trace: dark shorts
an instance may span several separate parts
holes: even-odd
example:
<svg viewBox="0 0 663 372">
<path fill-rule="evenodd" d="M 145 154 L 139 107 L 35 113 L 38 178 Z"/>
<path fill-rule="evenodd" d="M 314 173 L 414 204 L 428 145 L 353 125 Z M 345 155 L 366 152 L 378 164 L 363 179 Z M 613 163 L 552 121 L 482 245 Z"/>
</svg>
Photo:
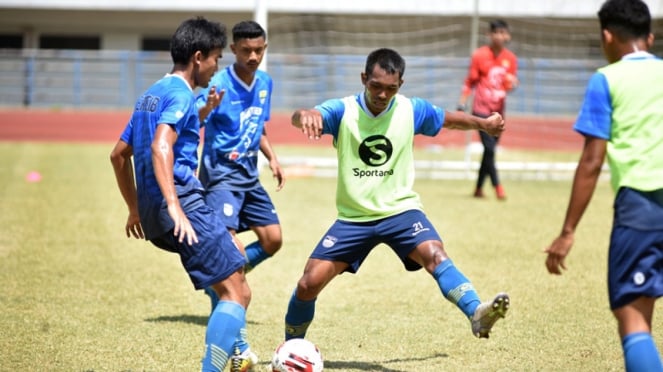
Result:
<svg viewBox="0 0 663 372">
<path fill-rule="evenodd" d="M 210 206 L 218 211 L 225 226 L 238 232 L 242 232 L 248 230 L 254 226 L 266 226 L 280 223 L 274 206 L 268 194 L 262 186 L 250 190 L 236 191 L 221 189 L 211 189 L 207 191 L 206 198 L 206 203 Z"/>
<path fill-rule="evenodd" d="M 179 243 L 172 230 L 156 238 L 149 240 L 157 247 L 179 254 L 182 263 L 196 289 L 202 289 L 223 280 L 245 265 L 245 258 L 234 243 L 231 236 L 217 214 L 209 206 L 203 205 L 185 212 L 197 235 L 198 243 L 189 246 L 186 242 Z"/>
<path fill-rule="evenodd" d="M 663 190 L 645 192 L 623 187 L 618 192 L 615 199 L 614 212 L 614 220 L 610 243 L 608 270 L 608 287 L 611 310 L 628 304 L 642 296 L 657 298 L 663 296 Z"/>
<path fill-rule="evenodd" d="M 610 243 L 608 275 L 608 286 L 610 305 L 611 309 L 619 308 L 628 304 L 642 296 L 657 298 L 663 296 L 663 231 L 645 231 L 623 226 L 615 226 L 612 231 Z"/>
<path fill-rule="evenodd" d="M 420 243 L 430 240 L 442 241 L 435 229 L 422 211 L 418 210 L 410 210 L 391 217 L 369 222 L 352 222 L 336 220 L 315 248 L 310 257 L 324 260 L 345 262 L 349 264 L 347 272 L 356 273 L 363 262 L 374 247 L 381 243 L 386 244 L 396 253 L 408 271 L 419 270 L 421 266 L 407 257 Z"/>
</svg>

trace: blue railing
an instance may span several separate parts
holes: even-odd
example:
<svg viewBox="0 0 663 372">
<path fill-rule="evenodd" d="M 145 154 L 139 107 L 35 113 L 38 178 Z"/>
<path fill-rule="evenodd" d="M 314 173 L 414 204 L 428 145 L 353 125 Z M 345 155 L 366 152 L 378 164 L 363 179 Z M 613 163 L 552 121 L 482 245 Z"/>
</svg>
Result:
<svg viewBox="0 0 663 372">
<path fill-rule="evenodd" d="M 143 90 L 170 70 L 172 64 L 168 53 L 117 51 L 64 51 L 30 50 L 16 51 L 0 50 L 0 104 L 4 106 L 23 106 L 39 108 L 130 108 Z M 326 99 L 345 96 L 361 90 L 360 74 L 364 67 L 365 55 L 290 55 L 270 53 L 268 60 L 268 70 L 274 80 L 273 110 L 277 111 L 312 106 Z M 602 64 L 602 60 L 522 59 L 518 62 L 521 85 L 508 99 L 508 113 L 544 115 L 575 115 L 580 107 L 586 82 L 595 69 Z M 468 58 L 422 57 L 406 56 L 407 65 L 402 93 L 429 99 L 441 107 L 455 107 L 467 68 Z M 221 62 L 232 63 L 232 54 Z"/>
</svg>

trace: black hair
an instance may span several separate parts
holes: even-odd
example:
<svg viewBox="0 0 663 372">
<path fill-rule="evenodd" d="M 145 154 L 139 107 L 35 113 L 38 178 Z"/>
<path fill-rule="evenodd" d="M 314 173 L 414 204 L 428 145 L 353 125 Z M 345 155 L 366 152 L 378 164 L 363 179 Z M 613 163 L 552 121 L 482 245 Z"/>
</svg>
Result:
<svg viewBox="0 0 663 372">
<path fill-rule="evenodd" d="M 405 69 L 405 61 L 399 53 L 391 49 L 385 48 L 381 48 L 370 53 L 367 58 L 365 68 L 365 74 L 370 77 L 376 64 L 390 74 L 398 73 L 400 78 L 403 77 Z"/>
<path fill-rule="evenodd" d="M 614 33 L 616 37 L 623 41 L 626 41 L 634 39 L 647 38 L 651 32 L 651 17 L 647 4 L 640 0 L 608 0 L 602 6 L 598 12 L 601 30 L 606 29 Z"/>
<path fill-rule="evenodd" d="M 233 38 L 233 42 L 243 39 L 253 39 L 261 37 L 266 39 L 266 34 L 265 30 L 261 26 L 261 25 L 254 21 L 243 21 L 238 23 L 233 27 L 232 32 Z"/>
<path fill-rule="evenodd" d="M 170 47 L 171 57 L 174 64 L 187 64 L 192 56 L 199 50 L 204 56 L 208 56 L 213 49 L 222 49 L 226 47 L 227 43 L 226 27 L 223 24 L 206 20 L 204 17 L 199 16 L 185 20 L 181 23 L 171 38 Z"/>
<path fill-rule="evenodd" d="M 504 29 L 508 30 L 509 28 L 508 23 L 505 21 L 501 19 L 497 19 L 495 20 L 494 20 L 489 23 L 489 27 L 491 32 L 494 32 L 499 29 Z"/>
</svg>

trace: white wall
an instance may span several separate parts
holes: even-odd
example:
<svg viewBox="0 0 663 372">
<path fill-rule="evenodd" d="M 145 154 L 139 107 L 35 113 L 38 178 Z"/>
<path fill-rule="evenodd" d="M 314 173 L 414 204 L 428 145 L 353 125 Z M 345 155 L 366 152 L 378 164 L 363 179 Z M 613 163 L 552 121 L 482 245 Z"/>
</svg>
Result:
<svg viewBox="0 0 663 372">
<path fill-rule="evenodd" d="M 268 0 L 269 11 L 282 12 L 322 13 L 411 14 L 445 14 L 452 15 L 473 13 L 475 1 L 479 3 L 479 13 L 483 15 L 498 15 L 514 17 L 523 16 L 594 17 L 603 0 L 449 0 L 376 0 L 368 1 L 346 0 L 322 1 L 300 0 Z M 197 0 L 193 1 L 171 0 L 145 0 L 141 1 L 129 0 L 0 0 L 0 8 L 86 9 L 109 10 L 159 10 L 192 12 L 199 11 L 215 11 L 252 12 L 257 0 L 230 1 L 226 0 Z M 663 18 L 663 0 L 645 0 L 655 18 Z"/>
</svg>

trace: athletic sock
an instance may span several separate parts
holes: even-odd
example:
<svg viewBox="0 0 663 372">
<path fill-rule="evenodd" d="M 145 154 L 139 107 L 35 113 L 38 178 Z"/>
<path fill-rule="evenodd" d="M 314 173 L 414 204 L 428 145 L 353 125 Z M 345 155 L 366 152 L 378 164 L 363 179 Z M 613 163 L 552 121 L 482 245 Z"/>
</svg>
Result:
<svg viewBox="0 0 663 372">
<path fill-rule="evenodd" d="M 433 275 L 445 298 L 456 305 L 468 318 L 472 317 L 477 307 L 480 303 L 479 297 L 473 286 L 469 281 L 454 265 L 450 259 L 446 259 L 439 264 L 434 270 Z"/>
<path fill-rule="evenodd" d="M 235 302 L 225 301 L 220 301 L 212 313 L 209 320 L 206 332 L 205 343 L 205 354 L 202 363 L 202 372 L 214 372 L 223 371 L 227 363 L 229 358 L 233 353 L 233 345 L 239 336 L 240 329 L 244 327 L 246 323 L 245 316 L 245 309 L 239 304 Z"/>
<path fill-rule="evenodd" d="M 237 339 L 234 344 L 233 349 L 234 352 L 238 350 L 239 354 L 243 353 L 247 350 L 249 349 L 249 345 L 247 335 L 247 330 L 245 326 L 240 329 L 239 335 Z"/>
<path fill-rule="evenodd" d="M 245 247 L 245 252 L 248 263 L 248 265 L 251 269 L 254 268 L 263 261 L 271 256 L 265 251 L 258 241 L 255 241 Z"/>
<path fill-rule="evenodd" d="M 622 346 L 624 355 L 625 367 L 627 372 L 642 371 L 663 371 L 663 365 L 655 343 L 652 338 L 651 334 L 644 332 L 638 332 L 626 335 L 622 341 Z"/>
<path fill-rule="evenodd" d="M 308 327 L 313 319 L 315 311 L 315 299 L 308 301 L 303 301 L 296 298 L 296 291 L 294 291 L 290 300 L 285 318 L 285 339 L 288 340 L 294 338 L 304 338 Z"/>
</svg>

